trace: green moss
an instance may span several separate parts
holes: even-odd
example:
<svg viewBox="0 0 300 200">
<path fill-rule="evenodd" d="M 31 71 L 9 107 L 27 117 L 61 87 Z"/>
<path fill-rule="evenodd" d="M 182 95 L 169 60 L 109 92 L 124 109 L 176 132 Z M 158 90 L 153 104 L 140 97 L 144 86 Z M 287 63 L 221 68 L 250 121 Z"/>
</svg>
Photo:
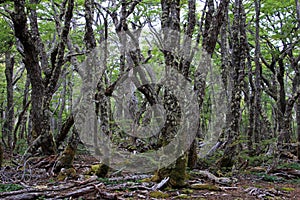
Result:
<svg viewBox="0 0 300 200">
<path fill-rule="evenodd" d="M 220 191 L 222 190 L 218 187 L 214 185 L 208 184 L 194 184 L 190 186 L 192 187 L 190 188 L 194 189 L 203 190 L 216 191 Z"/>
<path fill-rule="evenodd" d="M 170 182 L 172 186 L 177 187 L 182 187 L 186 185 L 185 180 L 187 179 L 186 170 L 187 161 L 186 156 L 181 156 L 183 157 L 179 157 L 176 161 L 175 168 L 171 171 L 170 176 Z"/>
<path fill-rule="evenodd" d="M 69 168 L 67 167 L 72 167 L 72 166 L 74 159 L 75 153 L 75 149 L 74 149 L 68 145 L 65 150 L 64 150 L 62 158 L 61 156 L 61 161 L 64 167 Z"/>
<path fill-rule="evenodd" d="M 101 178 L 103 178 L 107 175 L 109 168 L 107 165 L 103 164 L 99 164 L 95 165 L 91 165 L 91 169 L 86 173 L 89 175 L 96 175 Z"/>
<path fill-rule="evenodd" d="M 182 192 L 186 194 L 192 194 L 194 191 L 195 190 L 189 189 L 183 189 Z"/>
<path fill-rule="evenodd" d="M 256 184 L 254 184 L 254 187 L 259 188 L 263 188 L 263 186 Z"/>
<path fill-rule="evenodd" d="M 76 170 L 73 168 L 69 168 L 67 169 L 61 170 L 58 175 L 57 178 L 58 181 L 62 181 L 66 179 L 67 178 L 72 178 L 76 177 Z"/>
<path fill-rule="evenodd" d="M 150 197 L 155 198 L 168 198 L 169 196 L 169 194 L 159 191 L 152 191 L 151 193 L 150 191 L 150 195 L 149 193 Z"/>
<path fill-rule="evenodd" d="M 187 179 L 187 175 L 186 170 L 187 159 L 186 155 L 182 155 L 184 156 L 179 157 L 174 164 L 172 164 L 169 166 L 158 170 L 151 179 L 153 181 L 158 182 L 162 180 L 163 178 L 168 177 L 170 178 L 167 184 L 167 186 L 171 187 L 172 188 L 178 188 L 186 186 L 186 184 L 185 180 Z"/>
<path fill-rule="evenodd" d="M 159 171 L 156 171 L 152 177 L 151 176 L 151 181 L 155 182 L 159 182 L 161 179 L 159 175 Z"/>
<path fill-rule="evenodd" d="M 67 177 L 67 175 L 61 172 L 60 172 L 57 177 L 57 178 L 58 181 L 62 181 L 66 179 Z"/>
<path fill-rule="evenodd" d="M 140 182 L 151 182 L 153 180 L 150 178 L 147 178 L 140 180 Z"/>
<path fill-rule="evenodd" d="M 100 164 L 96 164 L 98 165 L 91 165 L 90 170 L 86 173 L 89 175 L 94 175 L 96 173 L 100 166 Z"/>
<path fill-rule="evenodd" d="M 294 188 L 284 187 L 280 188 L 281 192 L 282 191 L 290 192 L 296 190 Z"/>
</svg>

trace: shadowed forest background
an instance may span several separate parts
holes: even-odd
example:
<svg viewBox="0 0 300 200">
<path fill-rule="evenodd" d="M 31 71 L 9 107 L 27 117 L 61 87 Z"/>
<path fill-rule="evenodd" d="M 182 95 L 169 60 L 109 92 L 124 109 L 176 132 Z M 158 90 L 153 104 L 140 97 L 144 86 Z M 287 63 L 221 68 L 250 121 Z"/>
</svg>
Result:
<svg viewBox="0 0 300 200">
<path fill-rule="evenodd" d="M 240 198 L 244 199 L 269 198 L 295 199 L 300 198 L 300 60 L 300 5 L 298 0 L 148 0 L 0 0 L 0 168 L 0 199 L 26 199 L 39 198 L 60 199 L 69 198 L 138 199 L 181 198 L 228 199 Z M 197 98 L 197 112 L 192 111 L 197 123 L 194 140 L 186 152 L 180 152 L 178 158 L 171 165 L 159 168 L 151 174 L 130 174 L 124 169 L 111 169 L 106 163 L 110 160 L 96 160 L 91 154 L 86 144 L 81 141 L 75 102 L 84 81 L 90 78 L 85 70 L 94 67 L 95 63 L 103 70 L 95 77 L 97 83 L 92 95 L 95 115 L 103 133 L 124 152 L 140 153 L 163 148 L 175 138 L 180 128 L 184 113 L 174 92 L 163 85 L 143 84 L 143 79 L 151 79 L 174 70 L 185 78 Z M 133 74 L 136 78 L 126 86 L 131 91 L 127 106 L 131 121 L 141 126 L 149 125 L 154 114 L 147 112 L 152 105 L 161 104 L 165 110 L 165 119 L 159 134 L 146 138 L 139 138 L 126 133 L 119 124 L 114 114 L 117 102 L 115 94 L 116 85 Z M 97 154 L 104 154 L 101 148 L 93 151 Z M 269 183 L 278 183 L 277 188 Z M 58 186 L 62 181 L 66 185 Z"/>
</svg>

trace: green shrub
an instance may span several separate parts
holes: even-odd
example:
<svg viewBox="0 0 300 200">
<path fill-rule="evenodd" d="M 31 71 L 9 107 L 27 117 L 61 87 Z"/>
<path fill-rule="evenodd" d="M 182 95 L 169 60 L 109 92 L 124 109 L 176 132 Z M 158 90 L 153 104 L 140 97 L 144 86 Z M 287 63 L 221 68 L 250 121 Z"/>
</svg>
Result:
<svg viewBox="0 0 300 200">
<path fill-rule="evenodd" d="M 0 192 L 7 192 L 19 190 L 23 189 L 24 188 L 20 185 L 16 184 L 0 184 Z"/>
</svg>

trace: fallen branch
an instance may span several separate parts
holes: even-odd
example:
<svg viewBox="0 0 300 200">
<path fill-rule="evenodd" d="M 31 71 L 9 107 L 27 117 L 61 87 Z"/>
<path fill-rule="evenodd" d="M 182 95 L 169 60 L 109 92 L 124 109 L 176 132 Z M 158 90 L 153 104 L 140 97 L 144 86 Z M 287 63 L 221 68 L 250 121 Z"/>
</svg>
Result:
<svg viewBox="0 0 300 200">
<path fill-rule="evenodd" d="M 207 171 L 199 170 L 200 171 L 195 171 L 195 173 L 204 177 L 219 184 L 226 185 L 228 185 L 232 183 L 233 181 L 232 179 L 225 177 L 217 177 L 211 173 Z"/>
<path fill-rule="evenodd" d="M 109 193 L 103 190 L 103 192 L 100 188 L 104 189 L 104 185 L 103 183 L 87 182 L 82 182 L 86 184 L 85 185 L 81 185 L 81 183 L 70 184 L 66 186 L 64 185 L 50 187 L 44 186 L 46 187 L 33 188 L 25 189 L 14 191 L 8 192 L 4 192 L 0 194 L 0 199 L 7 200 L 17 200 L 36 199 L 40 197 L 54 199 L 64 199 L 70 197 L 79 197 L 96 191 L 101 197 L 101 198 L 108 199 L 117 199 L 116 195 L 112 193 Z"/>
<path fill-rule="evenodd" d="M 153 186 L 151 189 L 155 191 L 155 190 L 159 190 L 161 188 L 169 181 L 169 177 L 165 177 L 161 182 Z"/>
</svg>

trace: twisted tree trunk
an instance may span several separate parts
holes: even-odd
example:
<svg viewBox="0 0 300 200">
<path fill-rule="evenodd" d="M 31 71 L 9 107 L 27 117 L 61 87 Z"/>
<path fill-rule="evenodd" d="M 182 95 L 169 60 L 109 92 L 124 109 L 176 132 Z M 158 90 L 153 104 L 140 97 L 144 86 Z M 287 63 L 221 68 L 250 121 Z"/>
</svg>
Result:
<svg viewBox="0 0 300 200">
<path fill-rule="evenodd" d="M 60 40 L 55 47 L 51 55 L 51 63 L 49 63 L 45 53 L 44 47 L 41 41 L 37 21 L 37 17 L 36 8 L 33 6 L 29 8 L 30 12 L 29 20 L 30 19 L 31 30 L 28 28 L 27 21 L 28 17 L 26 11 L 25 0 L 14 0 L 14 11 L 11 15 L 14 27 L 15 36 L 17 37 L 23 46 L 24 52 L 20 52 L 25 56 L 23 61 L 26 69 L 29 76 L 32 89 L 31 95 L 32 105 L 32 128 L 31 135 L 33 139 L 32 144 L 28 150 L 28 152 L 35 152 L 40 146 L 44 155 L 48 155 L 56 153 L 56 146 L 50 128 L 50 102 L 55 91 L 56 93 L 58 81 L 64 61 L 65 46 L 67 42 L 67 38 L 69 33 L 74 4 L 74 0 L 65 1 L 68 3 L 67 8 L 65 11 L 64 20 L 64 24 L 62 28 L 59 32 Z M 31 0 L 30 4 L 38 4 L 38 0 Z M 51 64 L 51 69 L 47 68 Z M 45 76 L 43 79 L 43 72 Z"/>
</svg>

